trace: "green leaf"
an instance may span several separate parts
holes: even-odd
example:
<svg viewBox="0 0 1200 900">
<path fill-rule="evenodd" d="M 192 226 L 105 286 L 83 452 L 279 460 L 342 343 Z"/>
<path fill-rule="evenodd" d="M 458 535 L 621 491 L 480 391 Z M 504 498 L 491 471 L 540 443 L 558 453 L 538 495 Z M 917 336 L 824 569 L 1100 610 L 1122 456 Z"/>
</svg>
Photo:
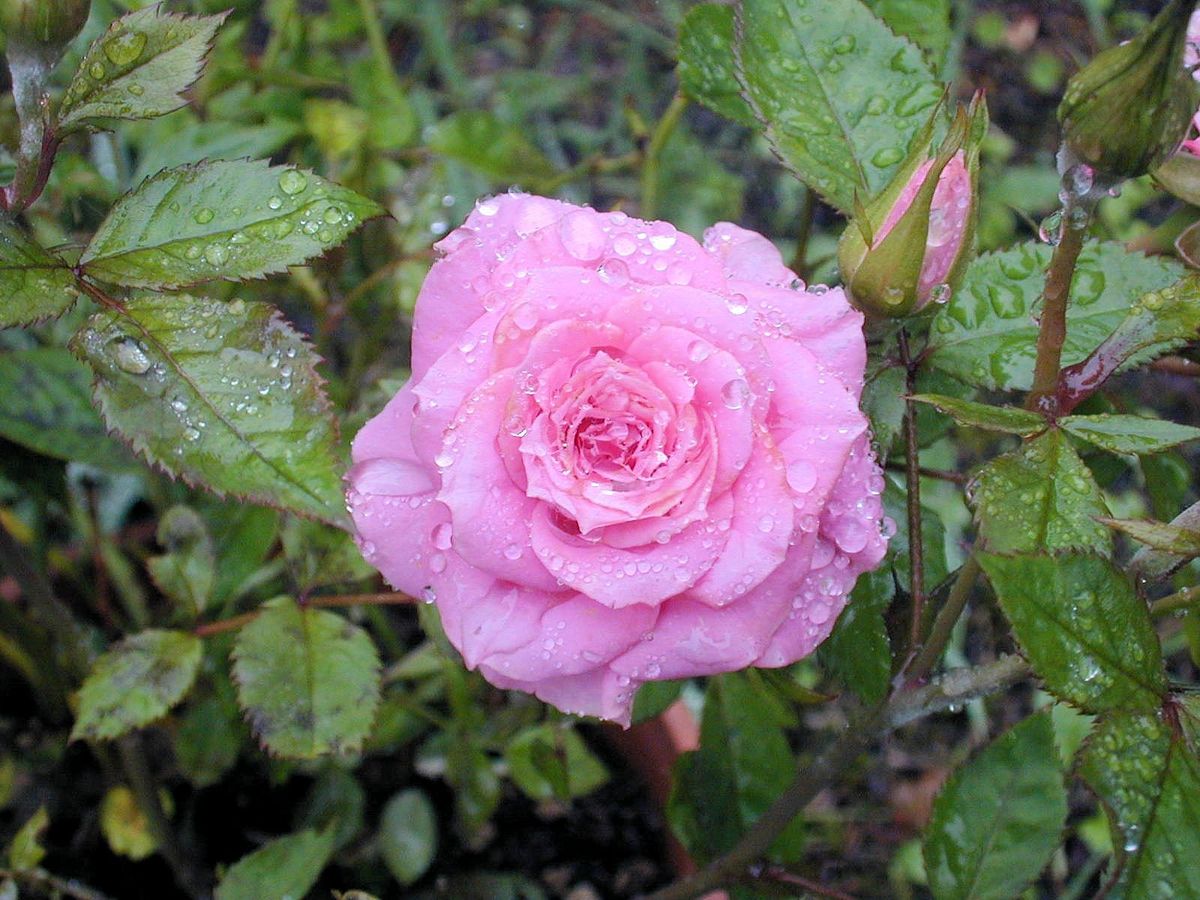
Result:
<svg viewBox="0 0 1200 900">
<path fill-rule="evenodd" d="M 44 806 L 38 809 L 20 828 L 9 845 L 7 853 L 8 867 L 18 872 L 37 868 L 47 853 L 41 843 L 41 838 L 49 823 L 49 816 Z"/>
<path fill-rule="evenodd" d="M 206 692 L 197 690 L 179 714 L 179 726 L 172 734 L 175 758 L 181 771 L 192 784 L 199 788 L 215 785 L 236 762 L 246 736 L 232 684 L 223 671 L 212 675 L 212 687 Z"/>
<path fill-rule="evenodd" d="M 1116 709 L 1151 710 L 1159 707 L 1166 684 L 1160 647 L 1146 604 L 1136 596 L 1126 575 L 1108 561 L 1092 555 L 1045 556 L 1041 555 L 1005 556 L 979 552 L 978 559 L 987 574 L 1025 656 L 1051 693 L 1090 713 Z"/>
<path fill-rule="evenodd" d="M 216 160 L 164 170 L 146 180 L 112 207 L 79 260 L 86 274 L 100 280 L 129 286 L 175 288 L 215 279 L 244 280 L 279 272 L 336 247 L 365 220 L 385 213 L 375 202 L 293 166 L 272 166 L 265 160 Z"/>
<path fill-rule="evenodd" d="M 546 724 L 524 728 L 506 745 L 505 754 L 512 780 L 523 793 L 537 801 L 556 799 L 567 800 L 588 794 L 606 782 L 610 776 L 603 763 L 594 756 L 574 729 Z"/>
<path fill-rule="evenodd" d="M 862 575 L 852 591 L 849 603 L 842 612 L 832 633 L 818 650 L 821 662 L 867 703 L 878 703 L 886 696 L 891 675 L 892 661 L 890 642 L 883 615 L 895 594 L 895 583 L 889 567 Z"/>
<path fill-rule="evenodd" d="M 1112 452 L 1146 454 L 1160 452 L 1200 438 L 1200 428 L 1178 424 L 1165 420 L 1127 415 L 1099 414 L 1095 415 L 1072 415 L 1059 420 L 1061 427 L 1074 436 Z"/>
<path fill-rule="evenodd" d="M 979 534 L 986 548 L 994 552 L 1029 552 L 1089 549 L 1107 554 L 1111 552 L 1111 534 L 1096 520 L 1108 515 L 1108 509 L 1092 474 L 1059 430 L 1051 430 L 1025 443 L 1017 450 L 993 459 L 976 477 L 972 489 Z"/>
<path fill-rule="evenodd" d="M 417 789 L 406 789 L 393 796 L 386 805 L 381 816 L 378 838 L 381 855 L 388 869 L 399 883 L 406 887 L 417 881 L 427 871 L 435 856 L 438 842 L 437 817 L 433 805 L 424 792 Z"/>
<path fill-rule="evenodd" d="M 373 577 L 376 572 L 364 559 L 352 535 L 339 529 L 332 529 L 322 523 L 286 516 L 279 534 L 291 581 L 299 591 L 310 591 L 319 587 L 349 586 Z"/>
<path fill-rule="evenodd" d="M 70 739 L 108 740 L 157 720 L 184 697 L 194 682 L 202 656 L 202 644 L 199 638 L 189 632 L 151 629 L 122 640 L 98 659 L 79 691 L 77 717 Z"/>
<path fill-rule="evenodd" d="M 228 13 L 211 16 L 187 16 L 163 13 L 158 5 L 130 13 L 116 20 L 88 49 L 63 97 L 58 116 L 59 130 L 68 131 L 84 126 L 103 127 L 106 119 L 143 119 L 162 115 L 186 105 L 182 94 L 199 76 L 214 35 Z"/>
<path fill-rule="evenodd" d="M 335 763 L 327 766 L 315 783 L 305 800 L 297 822 L 297 828 L 329 829 L 333 831 L 335 850 L 341 850 L 348 846 L 363 829 L 366 803 L 366 792 L 352 773 Z"/>
<path fill-rule="evenodd" d="M 733 45 L 734 41 L 734 12 L 730 6 L 714 3 L 704 3 L 690 9 L 679 27 L 677 76 L 684 95 L 741 124 L 755 126 L 757 122 L 752 111 L 743 99 L 734 69 Z"/>
<path fill-rule="evenodd" d="M 105 310 L 92 317 L 71 342 L 72 350 L 96 372 L 94 395 L 108 426 L 121 434 L 140 455 L 166 471 L 221 494 L 288 509 L 335 524 L 345 521 L 336 437 L 312 349 L 268 303 L 223 302 L 178 295 L 145 295 L 126 301 L 123 312 Z"/>
<path fill-rule="evenodd" d="M 867 5 L 895 32 L 912 40 L 923 48 L 934 61 L 941 60 L 945 55 L 951 36 L 950 14 L 951 0 L 866 0 Z"/>
<path fill-rule="evenodd" d="M 212 541 L 204 522 L 196 512 L 184 505 L 170 508 L 158 523 L 157 542 L 168 552 L 147 559 L 147 567 L 158 589 L 192 615 L 201 614 L 209 601 L 215 579 L 215 555 Z"/>
<path fill-rule="evenodd" d="M 1019 895 L 1041 871 L 1059 843 L 1067 812 L 1067 798 L 1049 715 L 1042 713 L 1032 715 L 990 744 L 981 754 L 952 774 L 936 799 L 923 848 L 930 888 L 936 900 L 1008 900 Z"/>
<path fill-rule="evenodd" d="M 1179 562 L 1200 556 L 1200 531 L 1167 523 L 1140 520 L 1106 519 L 1101 520 L 1108 526 L 1128 535 L 1135 540 L 1155 550 L 1165 552 L 1181 558 Z"/>
<path fill-rule="evenodd" d="M 240 630 L 233 652 L 233 670 L 240 702 L 256 735 L 271 753 L 290 758 L 311 758 L 325 754 L 352 751 L 359 747 L 371 727 L 379 700 L 379 657 L 367 632 L 332 612 L 298 606 L 290 597 L 278 597 L 262 605 L 260 616 Z"/>
<path fill-rule="evenodd" d="M 933 394 L 914 394 L 912 400 L 929 404 L 953 418 L 961 424 L 989 430 L 1024 435 L 1033 434 L 1047 428 L 1046 420 L 1038 414 L 1016 407 L 998 406 Z"/>
<path fill-rule="evenodd" d="M 970 384 L 991 389 L 1026 390 L 1031 386 L 1044 276 L 1053 248 L 1032 242 L 980 257 L 969 265 L 961 285 L 932 321 L 928 349 L 930 363 Z M 1090 242 L 1084 246 L 1077 265 L 1068 312 L 1068 328 L 1062 363 L 1069 366 L 1084 358 L 1115 330 L 1139 296 L 1171 285 L 1183 274 L 1180 266 L 1163 258 L 1131 253 L 1118 244 Z"/>
<path fill-rule="evenodd" d="M 489 112 L 478 110 L 461 110 L 446 117 L 436 124 L 426 142 L 431 151 L 461 162 L 482 173 L 498 184 L 517 184 L 536 191 L 557 178 L 559 173 L 552 163 L 528 139 L 524 130 L 501 121 Z"/>
<path fill-rule="evenodd" d="M 795 762 L 783 729 L 785 718 L 772 694 L 757 690 L 744 674 L 730 673 L 709 679 L 701 725 L 701 749 L 684 754 L 676 765 L 672 794 L 668 806 L 668 817 L 677 835 L 698 861 L 707 860 L 729 849 L 789 783 L 795 771 Z M 803 844 L 802 824 L 797 820 L 776 841 L 773 848 L 786 858 L 794 855 Z"/>
<path fill-rule="evenodd" d="M 47 456 L 112 469 L 129 469 L 138 464 L 118 442 L 110 438 L 103 422 L 92 405 L 90 371 L 66 349 L 46 347 L 0 353 L 0 436 Z"/>
<path fill-rule="evenodd" d="M 305 896 L 316 882 L 332 854 L 334 847 L 332 831 L 305 830 L 297 833 L 274 839 L 231 866 L 216 888 L 215 900 L 264 900 L 268 898 L 300 898 Z"/>
<path fill-rule="evenodd" d="M 685 681 L 680 680 L 644 682 L 638 689 L 634 699 L 631 717 L 634 725 L 660 715 L 680 697 Z"/>
<path fill-rule="evenodd" d="M 881 461 L 890 456 L 893 446 L 902 432 L 905 412 L 906 376 L 904 369 L 898 366 L 883 366 L 872 372 L 869 367 L 862 394 L 861 406 L 871 423 L 871 433 Z"/>
<path fill-rule="evenodd" d="M 43 249 L 26 236 L 22 230 L 4 215 L 0 215 L 0 328 L 31 324 L 61 315 L 72 306 L 78 296 L 73 273 L 64 261 Z"/>
<path fill-rule="evenodd" d="M 158 849 L 159 843 L 146 813 L 139 804 L 132 790 L 124 785 L 117 785 L 107 791 L 101 803 L 99 819 L 101 831 L 110 849 L 115 853 L 136 861 L 146 859 Z M 160 797 L 169 802 L 170 798 L 164 789 L 159 789 Z"/>
<path fill-rule="evenodd" d="M 1087 359 L 1063 373 L 1061 380 L 1081 397 L 1086 397 L 1114 373 L 1143 364 L 1200 336 L 1200 275 L 1191 275 L 1164 289 L 1150 290 L 1139 297 L 1116 327 Z"/>
<path fill-rule="evenodd" d="M 1117 884 L 1108 896 L 1112 898 L 1160 898 L 1164 900 L 1200 896 L 1200 867 L 1194 864 L 1200 856 L 1200 760 L 1168 719 L 1149 715 L 1116 715 L 1102 721 L 1084 749 L 1079 772 L 1105 804 L 1114 834 L 1114 845 L 1123 864 Z"/>
<path fill-rule="evenodd" d="M 776 154 L 798 176 L 844 213 L 851 211 L 856 194 L 870 199 L 882 191 L 907 155 L 912 138 L 920 131 L 944 92 L 917 47 L 892 32 L 858 0 L 840 0 L 802 5 L 784 0 L 746 0 L 738 5 L 735 53 L 739 81 Z"/>
</svg>

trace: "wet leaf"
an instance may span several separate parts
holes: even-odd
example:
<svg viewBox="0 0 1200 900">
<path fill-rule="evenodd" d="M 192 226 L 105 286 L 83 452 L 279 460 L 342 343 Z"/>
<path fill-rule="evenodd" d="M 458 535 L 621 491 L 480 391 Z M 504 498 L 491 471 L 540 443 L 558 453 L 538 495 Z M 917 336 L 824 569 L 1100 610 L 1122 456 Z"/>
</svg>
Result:
<svg viewBox="0 0 1200 900">
<path fill-rule="evenodd" d="M 215 900 L 263 900 L 267 898 L 300 898 L 306 896 L 316 882 L 333 852 L 333 836 L 331 831 L 306 830 L 274 839 L 232 865 L 215 889 Z"/>
<path fill-rule="evenodd" d="M 910 39 L 922 47 L 934 62 L 938 62 L 945 55 L 951 36 L 950 14 L 951 0 L 865 0 L 866 4 L 895 32 Z"/>
<path fill-rule="evenodd" d="M 300 759 L 350 751 L 359 747 L 371 727 L 379 700 L 379 657 L 367 632 L 332 612 L 298 606 L 290 597 L 278 597 L 264 604 L 259 617 L 240 630 L 233 652 L 233 671 L 240 702 L 257 737 L 268 750 L 280 756 Z"/>
<path fill-rule="evenodd" d="M 867 703 L 879 702 L 887 695 L 892 667 L 891 645 L 883 615 L 894 596 L 895 585 L 891 570 L 887 567 L 861 576 L 856 583 L 848 604 L 842 612 L 831 635 L 819 648 L 819 656 L 822 663 Z"/>
<path fill-rule="evenodd" d="M 1165 552 L 1181 558 L 1179 562 L 1200 556 L 1200 530 L 1165 523 L 1139 520 L 1103 519 L 1103 523 L 1129 536 L 1135 540 L 1155 550 Z"/>
<path fill-rule="evenodd" d="M 745 125 L 755 126 L 758 122 L 743 97 L 734 70 L 733 44 L 734 40 L 734 11 L 730 6 L 714 3 L 703 3 L 689 10 L 679 28 L 677 77 L 684 94 L 727 118 Z"/>
<path fill-rule="evenodd" d="M 218 493 L 291 510 L 338 525 L 346 520 L 336 440 L 312 349 L 268 303 L 227 303 L 179 295 L 146 295 L 126 301 L 124 314 L 106 310 L 92 317 L 71 343 L 76 354 L 91 365 L 96 374 L 94 393 L 106 422 L 153 465 Z"/>
<path fill-rule="evenodd" d="M 188 16 L 165 13 L 156 5 L 121 16 L 88 49 L 63 97 L 58 116 L 60 130 L 69 131 L 83 126 L 104 127 L 106 119 L 139 119 L 156 117 L 177 109 L 187 103 L 182 94 L 199 76 L 214 35 L 228 13 L 211 16 Z"/>
<path fill-rule="evenodd" d="M 49 824 L 49 817 L 45 807 L 40 807 L 18 830 L 7 850 L 7 866 L 18 872 L 37 868 L 47 853 L 41 843 L 42 836 Z"/>
<path fill-rule="evenodd" d="M 532 799 L 542 801 L 554 799 L 567 800 L 588 794 L 606 782 L 610 776 L 605 766 L 590 750 L 573 728 L 544 724 L 523 729 L 506 745 L 505 754 L 512 780 L 522 792 Z"/>
<path fill-rule="evenodd" d="M 557 177 L 558 171 L 539 149 L 531 143 L 522 129 L 505 123 L 489 112 L 478 110 L 461 110 L 446 117 L 435 125 L 426 143 L 432 151 L 457 160 L 486 175 L 497 184 L 506 185 L 515 184 L 536 191 Z"/>
<path fill-rule="evenodd" d="M 87 276 L 127 286 L 174 288 L 215 279 L 245 280 L 283 271 L 337 246 L 365 220 L 385 213 L 374 201 L 292 166 L 271 166 L 268 161 L 217 160 L 165 170 L 149 178 L 114 205 L 79 260 Z"/>
<path fill-rule="evenodd" d="M 45 455 L 64 460 L 81 462 L 107 469 L 127 469 L 137 466 L 136 460 L 116 441 L 109 437 L 106 427 L 92 405 L 89 369 L 64 348 L 42 348 L 0 353 L 0 436 Z"/>
<path fill-rule="evenodd" d="M 151 576 L 159 590 L 190 614 L 196 615 L 204 610 L 210 598 L 215 578 L 215 555 L 212 541 L 204 522 L 194 510 L 184 506 L 170 508 L 158 523 L 157 541 L 168 552 L 147 559 L 147 566 Z"/>
<path fill-rule="evenodd" d="M 1046 420 L 1040 415 L 1017 407 L 997 406 L 933 394 L 914 394 L 912 400 L 932 405 L 961 424 L 994 431 L 1025 435 L 1033 434 L 1046 428 Z"/>
<path fill-rule="evenodd" d="M 1108 509 L 1092 474 L 1059 430 L 1051 430 L 1023 444 L 1018 450 L 993 459 L 976 477 L 973 488 L 973 498 L 980 537 L 988 550 L 1001 553 L 1088 549 L 1107 554 L 1112 548 L 1111 534 L 1096 520 L 1108 515 Z"/>
<path fill-rule="evenodd" d="M 202 656 L 201 640 L 188 632 L 150 629 L 126 638 L 99 657 L 79 691 L 77 718 L 71 734 L 72 739 L 107 740 L 148 724 L 160 718 L 186 695 L 194 682 Z"/>
<path fill-rule="evenodd" d="M 1200 276 L 1192 275 L 1160 290 L 1148 289 L 1131 306 L 1112 332 L 1085 360 L 1064 370 L 1060 376 L 1063 386 L 1060 393 L 1065 393 L 1072 403 L 1078 403 L 1099 388 L 1113 374 L 1146 363 L 1200 336 Z"/>
<path fill-rule="evenodd" d="M 384 807 L 378 833 L 380 852 L 388 869 L 399 883 L 406 887 L 417 881 L 427 871 L 435 856 L 438 842 L 437 819 L 433 805 L 424 792 L 417 789 L 408 789 L 395 794 Z"/>
<path fill-rule="evenodd" d="M 366 793 L 355 776 L 336 763 L 329 765 L 316 781 L 304 803 L 296 825 L 300 828 L 328 829 L 333 831 L 335 850 L 342 850 L 354 840 L 363 828 L 366 803 Z"/>
<path fill-rule="evenodd" d="M 1127 415 L 1101 414 L 1068 416 L 1060 420 L 1061 427 L 1074 436 L 1112 452 L 1145 454 L 1160 452 L 1200 438 L 1200 428 L 1183 425 L 1164 420 Z"/>
<path fill-rule="evenodd" d="M 928 362 L 970 384 L 991 389 L 1027 390 L 1031 384 L 1044 279 L 1052 248 L 1032 242 L 980 257 L 968 267 L 962 283 L 945 306 L 936 313 L 930 330 Z M 1085 358 L 1118 327 L 1138 298 L 1150 291 L 1165 289 L 1179 279 L 1183 269 L 1174 262 L 1127 251 L 1120 244 L 1091 242 L 1084 246 L 1077 266 L 1068 313 L 1068 331 L 1063 353 L 1063 365 L 1071 365 Z"/>
<path fill-rule="evenodd" d="M 1114 847 L 1123 864 L 1118 882 L 1108 896 L 1118 898 L 1155 898 L 1159 900 L 1200 896 L 1200 868 L 1194 864 L 1200 852 L 1200 761 L 1179 732 L 1159 715 L 1114 715 L 1102 721 L 1084 749 L 1079 773 L 1105 803 L 1114 837 Z"/>
<path fill-rule="evenodd" d="M 924 854 L 931 892 L 937 900 L 1008 900 L 1019 895 L 1040 872 L 1058 845 L 1067 812 L 1067 799 L 1049 716 L 1043 712 L 1027 718 L 996 740 L 951 776 L 934 803 L 933 817 L 925 837 Z"/>
<path fill-rule="evenodd" d="M 135 861 L 143 860 L 153 854 L 158 848 L 158 842 L 154 835 L 148 818 L 139 805 L 132 791 L 123 784 L 112 788 L 105 794 L 100 807 L 100 827 L 106 841 L 113 852 Z"/>
<path fill-rule="evenodd" d="M 1126 575 L 1108 561 L 1092 555 L 1045 556 L 1041 555 L 1002 556 L 982 552 L 978 556 L 1026 657 L 1051 694 L 1091 713 L 1112 710 L 1154 710 L 1160 705 L 1166 684 L 1160 647 L 1146 604 L 1136 596 Z"/>
<path fill-rule="evenodd" d="M 731 847 L 789 783 L 796 766 L 783 729 L 788 712 L 777 707 L 779 701 L 764 691 L 756 691 L 744 675 L 733 673 L 713 677 L 708 684 L 701 727 L 701 748 L 683 755 L 676 765 L 672 792 L 667 811 L 673 830 L 698 861 L 710 859 Z M 803 844 L 802 821 L 797 820 L 776 839 L 773 848 L 787 859 L 793 856 Z"/>
<path fill-rule="evenodd" d="M 850 211 L 856 194 L 869 199 L 881 192 L 907 154 L 910 142 L 923 126 L 944 92 L 918 47 L 895 34 L 857 0 L 840 0 L 802 5 L 778 0 L 747 0 L 737 6 L 736 69 L 744 94 L 774 151 L 793 172 L 844 213 Z"/>
<path fill-rule="evenodd" d="M 0 328 L 31 324 L 60 315 L 72 306 L 78 295 L 73 274 L 64 261 L 43 249 L 26 236 L 22 230 L 4 215 L 0 215 Z"/>
</svg>

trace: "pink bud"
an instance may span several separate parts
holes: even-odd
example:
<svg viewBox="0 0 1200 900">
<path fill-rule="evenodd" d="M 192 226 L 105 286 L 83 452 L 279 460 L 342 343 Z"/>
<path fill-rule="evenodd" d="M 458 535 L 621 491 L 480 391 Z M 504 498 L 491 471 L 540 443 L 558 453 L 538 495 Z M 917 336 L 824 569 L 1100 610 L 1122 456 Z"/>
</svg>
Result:
<svg viewBox="0 0 1200 900">
<path fill-rule="evenodd" d="M 935 285 L 946 282 L 962 248 L 971 212 L 972 186 L 963 151 L 959 150 L 948 162 L 940 175 L 931 204 L 925 255 L 920 273 L 917 296 L 917 309 L 927 302 Z M 913 203 L 935 161 L 929 159 L 918 167 L 887 214 L 875 238 L 876 244 L 882 241 Z"/>
</svg>

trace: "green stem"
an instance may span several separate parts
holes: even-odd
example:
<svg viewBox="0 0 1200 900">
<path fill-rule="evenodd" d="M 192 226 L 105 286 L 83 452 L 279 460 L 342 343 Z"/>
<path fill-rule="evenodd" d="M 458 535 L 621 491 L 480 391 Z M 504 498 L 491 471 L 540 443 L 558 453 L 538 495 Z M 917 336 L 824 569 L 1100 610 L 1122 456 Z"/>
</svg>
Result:
<svg viewBox="0 0 1200 900">
<path fill-rule="evenodd" d="M 796 242 L 796 246 L 790 266 L 791 270 L 802 280 L 807 280 L 809 274 L 807 264 L 807 255 L 809 242 L 812 231 L 816 209 L 816 194 L 812 189 L 805 187 Z"/>
<path fill-rule="evenodd" d="M 192 859 L 183 849 L 172 827 L 160 798 L 158 788 L 147 762 L 137 733 L 131 733 L 117 740 L 117 747 L 123 770 L 140 808 L 146 817 L 151 831 L 158 844 L 158 848 L 170 867 L 178 886 L 187 896 L 198 899 L 206 897 L 209 892 L 200 869 L 193 865 Z"/>
<path fill-rule="evenodd" d="M 43 890 L 48 896 L 59 896 L 79 900 L 111 900 L 108 896 L 79 882 L 75 878 L 68 879 L 57 876 L 41 868 L 13 870 L 15 869 L 0 868 L 0 883 L 6 880 L 28 884 L 35 888 Z"/>
<path fill-rule="evenodd" d="M 990 664 L 949 673 L 937 682 L 915 691 L 898 693 L 884 703 L 862 712 L 813 760 L 801 763 L 793 780 L 731 850 L 714 860 L 698 872 L 648 896 L 645 900 L 687 900 L 741 880 L 768 851 L 775 839 L 820 791 L 850 767 L 875 739 L 894 729 L 934 713 L 957 707 L 971 700 L 1005 689 L 1027 675 L 1029 670 L 1023 661 L 1014 656 L 1006 656 Z"/>
<path fill-rule="evenodd" d="M 1200 603 L 1200 586 L 1193 586 L 1164 597 L 1151 604 L 1150 609 L 1152 616 L 1158 618 L 1182 610 L 1186 610 Z"/>
<path fill-rule="evenodd" d="M 910 683 L 924 677 L 939 661 L 952 634 L 954 627 L 961 615 L 981 570 L 975 556 L 971 555 L 959 570 L 946 601 L 938 612 L 928 637 L 905 671 L 905 679 Z"/>
<path fill-rule="evenodd" d="M 47 56 L 44 49 L 10 42 L 7 55 L 12 82 L 12 92 L 19 123 L 19 138 L 13 182 L 4 192 L 5 205 L 13 212 L 18 212 L 29 206 L 40 193 L 49 174 L 49 164 L 54 154 L 53 140 L 48 140 L 45 104 L 49 77 L 54 67 L 55 59 Z"/>
<path fill-rule="evenodd" d="M 362 15 L 364 27 L 370 48 L 381 73 L 390 73 L 393 67 L 390 53 L 374 1 L 375 0 L 357 0 Z"/>
<path fill-rule="evenodd" d="M 906 503 L 909 551 L 911 608 L 909 642 L 910 651 L 918 645 L 924 616 L 925 596 L 923 570 L 923 535 L 920 499 L 920 469 L 916 403 L 910 398 L 916 391 L 915 383 L 916 371 L 909 349 L 907 331 L 902 327 L 898 334 L 898 345 L 902 362 L 906 371 L 906 388 L 904 430 L 905 441 Z"/>
<path fill-rule="evenodd" d="M 644 219 L 653 219 L 657 214 L 658 186 L 660 174 L 660 162 L 662 151 L 674 132 L 688 104 L 687 98 L 677 92 L 659 120 L 647 144 L 642 166 L 640 214 Z"/>
</svg>

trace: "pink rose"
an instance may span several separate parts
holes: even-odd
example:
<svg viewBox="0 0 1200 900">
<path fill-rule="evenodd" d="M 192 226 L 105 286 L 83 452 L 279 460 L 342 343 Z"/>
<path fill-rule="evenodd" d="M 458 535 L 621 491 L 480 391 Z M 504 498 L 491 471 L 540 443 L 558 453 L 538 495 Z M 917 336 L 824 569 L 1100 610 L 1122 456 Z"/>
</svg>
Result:
<svg viewBox="0 0 1200 900">
<path fill-rule="evenodd" d="M 915 309 L 920 309 L 928 302 L 936 286 L 947 282 L 957 262 L 968 255 L 970 248 L 965 246 L 970 221 L 973 192 L 972 178 L 965 161 L 965 153 L 960 150 L 952 156 L 938 178 L 930 207 L 928 230 L 925 241 L 925 255 L 920 271 Z M 929 160 L 920 165 L 901 192 L 895 204 L 889 211 L 875 237 L 876 243 L 881 243 L 912 204 L 935 161 Z"/>
<path fill-rule="evenodd" d="M 481 201 L 465 224 L 444 239 L 416 304 L 411 380 L 355 438 L 347 498 L 363 554 L 396 588 L 436 602 L 450 642 L 495 685 L 528 691 L 564 710 L 629 723 L 631 698 L 640 682 L 790 664 L 813 650 L 829 633 L 857 576 L 882 560 L 881 473 L 869 450 L 866 420 L 858 407 L 866 357 L 860 315 L 849 308 L 840 289 L 804 291 L 767 239 L 724 222 L 708 230 L 703 247 L 671 226 L 527 195 L 505 195 Z"/>
</svg>

